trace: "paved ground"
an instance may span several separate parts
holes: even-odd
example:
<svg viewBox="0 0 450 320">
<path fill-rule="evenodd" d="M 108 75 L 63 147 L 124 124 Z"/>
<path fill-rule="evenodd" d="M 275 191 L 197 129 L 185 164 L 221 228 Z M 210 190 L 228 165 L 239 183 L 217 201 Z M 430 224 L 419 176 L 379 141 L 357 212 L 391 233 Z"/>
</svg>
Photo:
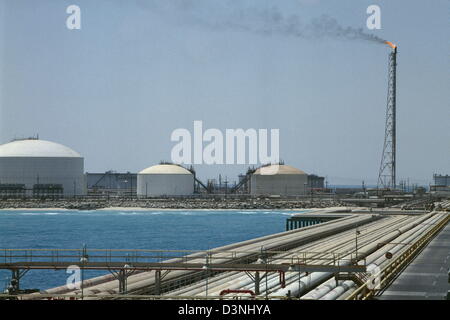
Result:
<svg viewBox="0 0 450 320">
<path fill-rule="evenodd" d="M 448 271 L 450 267 L 450 224 L 448 224 L 430 243 L 393 283 L 378 299 L 383 300 L 442 300 L 446 298 L 447 292 L 450 288 L 448 281 Z"/>
</svg>

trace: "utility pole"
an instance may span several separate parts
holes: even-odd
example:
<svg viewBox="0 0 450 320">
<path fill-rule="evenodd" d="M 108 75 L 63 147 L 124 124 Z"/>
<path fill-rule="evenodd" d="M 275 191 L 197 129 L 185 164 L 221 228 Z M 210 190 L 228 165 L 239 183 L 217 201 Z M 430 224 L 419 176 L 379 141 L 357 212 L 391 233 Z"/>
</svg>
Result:
<svg viewBox="0 0 450 320">
<path fill-rule="evenodd" d="M 366 193 L 365 182 L 363 179 L 362 184 L 362 188 L 364 197 L 366 197 Z"/>
<path fill-rule="evenodd" d="M 228 183 L 227 177 L 225 177 L 225 182 L 224 180 L 225 188 L 225 198 L 227 198 Z"/>
<path fill-rule="evenodd" d="M 84 244 L 82 250 L 82 255 L 80 259 L 81 267 L 81 284 L 80 282 L 81 290 L 81 299 L 84 300 L 84 283 L 83 285 L 84 277 L 84 269 L 85 265 L 88 261 L 88 257 L 86 244 Z"/>
<path fill-rule="evenodd" d="M 356 263 L 358 260 L 358 236 L 360 233 L 361 232 L 357 229 L 356 228 L 355 237 L 355 247 Z"/>
<path fill-rule="evenodd" d="M 129 173 L 130 181 L 130 199 L 134 198 L 133 197 L 132 186 L 133 182 L 132 180 L 133 178 L 131 173 Z"/>
</svg>

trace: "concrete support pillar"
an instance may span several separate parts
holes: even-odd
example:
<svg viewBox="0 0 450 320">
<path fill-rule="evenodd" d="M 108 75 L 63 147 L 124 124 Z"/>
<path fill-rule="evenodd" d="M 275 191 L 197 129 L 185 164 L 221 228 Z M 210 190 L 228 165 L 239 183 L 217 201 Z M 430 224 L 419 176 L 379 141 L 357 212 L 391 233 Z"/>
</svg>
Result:
<svg viewBox="0 0 450 320">
<path fill-rule="evenodd" d="M 254 291 L 256 295 L 259 295 L 260 293 L 260 274 L 261 273 L 257 272 L 255 274 L 255 286 Z"/>
<path fill-rule="evenodd" d="M 126 271 L 125 269 L 121 269 L 118 274 L 119 288 L 119 294 L 126 294 L 127 292 L 127 278 Z"/>
<path fill-rule="evenodd" d="M 155 273 L 155 295 L 160 295 L 161 293 L 161 270 L 156 270 Z"/>
<path fill-rule="evenodd" d="M 12 271 L 11 284 L 11 294 L 18 294 L 20 289 L 20 270 L 16 269 L 13 269 Z"/>
</svg>

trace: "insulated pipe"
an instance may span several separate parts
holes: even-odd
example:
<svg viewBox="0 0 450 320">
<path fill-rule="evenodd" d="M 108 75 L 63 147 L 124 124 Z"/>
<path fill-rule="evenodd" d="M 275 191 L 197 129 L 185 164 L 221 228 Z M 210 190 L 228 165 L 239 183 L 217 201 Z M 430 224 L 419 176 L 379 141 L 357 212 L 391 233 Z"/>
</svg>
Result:
<svg viewBox="0 0 450 320">
<path fill-rule="evenodd" d="M 340 219 L 333 224 L 333 222 L 316 225 L 299 230 L 294 230 L 270 236 L 263 237 L 258 239 L 266 239 L 262 242 L 252 241 L 246 241 L 242 243 L 252 243 L 253 246 L 242 246 L 241 250 L 245 249 L 249 250 L 252 249 L 256 252 L 252 254 L 257 254 L 261 245 L 263 245 L 269 250 L 275 250 L 279 247 L 288 245 L 305 243 L 309 241 L 313 241 L 321 237 L 341 232 L 357 225 L 364 224 L 379 218 L 375 216 L 366 216 L 364 217 L 349 217 Z M 150 286 L 154 283 L 154 277 L 151 272 L 146 272 L 128 277 L 128 292 L 132 292 Z M 108 293 L 117 292 L 118 281 L 110 281 L 110 282 L 98 285 L 91 288 L 85 288 L 86 295 L 106 292 Z M 188 275 L 193 271 L 173 271 L 165 278 L 175 278 L 184 275 Z M 223 247 L 222 248 L 239 247 L 235 244 Z M 214 252 L 219 250 L 220 248 L 209 251 Z M 274 241 L 278 237 L 282 240 Z M 304 233 L 299 235 L 300 231 Z"/>
<path fill-rule="evenodd" d="M 406 250 L 406 247 L 402 244 L 388 244 L 381 250 L 377 251 L 366 258 L 369 263 L 372 263 L 366 268 L 370 272 L 376 268 L 381 268 L 390 261 L 383 256 L 387 252 L 395 253 Z M 404 242 L 408 243 L 416 239 L 421 236 L 426 229 L 429 229 L 428 225 L 433 224 L 443 218 L 439 216 L 434 216 L 434 212 L 430 214 L 425 216 L 424 219 L 420 219 L 420 222 L 412 229 L 406 232 L 395 240 L 400 242 Z M 331 294 L 327 295 L 327 299 L 336 299 L 343 295 L 346 291 L 350 289 L 348 286 L 340 284 Z M 424 222 L 428 222 L 424 225 L 423 224 Z M 308 298 L 308 295 L 303 296 Z"/>
<path fill-rule="evenodd" d="M 423 221 L 428 223 L 425 225 L 421 224 L 417 226 L 413 229 L 407 234 L 403 237 L 399 237 L 399 241 L 403 242 L 408 243 L 413 240 L 420 236 L 425 230 L 429 229 L 428 224 L 434 224 L 442 218 L 438 216 L 430 217 L 429 221 Z M 387 246 L 375 254 L 371 255 L 370 257 L 373 262 L 372 263 L 377 265 L 387 261 L 384 255 L 388 252 L 395 253 L 400 250 L 405 248 L 405 245 L 401 244 L 388 244 Z"/>
<path fill-rule="evenodd" d="M 307 294 L 301 297 L 303 299 L 311 299 L 316 300 L 322 297 L 332 290 L 336 287 L 336 279 L 332 278 L 330 279 Z"/>
<path fill-rule="evenodd" d="M 367 271 L 371 271 L 377 267 L 379 263 L 385 259 L 384 254 L 388 251 L 392 249 L 390 248 L 397 247 L 399 250 L 403 245 L 386 245 L 381 249 L 366 257 L 366 261 L 371 264 L 367 267 Z M 405 241 L 407 242 L 415 236 L 413 235 L 421 232 L 428 227 L 420 224 L 419 225 L 410 230 L 397 238 L 396 241 Z M 313 291 L 302 297 L 303 298 L 316 298 L 311 295 Z M 323 288 L 320 286 L 314 290 L 316 290 L 323 292 L 327 289 Z M 433 218 L 432 216 L 427 220 L 424 221 L 432 220 L 431 222 L 436 221 L 437 217 Z M 333 282 L 335 286 L 336 281 L 333 281 Z"/>
<path fill-rule="evenodd" d="M 311 274 L 310 278 L 305 280 L 298 283 L 294 283 L 290 285 L 271 294 L 273 296 L 284 296 L 290 294 L 294 296 L 300 295 L 306 291 L 310 288 L 315 286 L 323 282 L 328 278 L 332 276 L 332 273 L 322 272 L 315 272 Z M 418 224 L 414 220 L 414 222 L 406 224 L 406 225 L 398 229 L 379 239 L 380 243 L 389 242 L 396 238 L 403 233 L 409 230 Z M 363 258 L 374 252 L 378 249 L 378 243 L 373 243 L 360 248 L 364 250 L 359 251 L 358 258 L 362 259 Z M 345 262 L 341 265 L 348 265 L 348 262 Z M 419 219 L 423 221 L 425 219 Z"/>
<path fill-rule="evenodd" d="M 275 276 L 271 276 L 273 280 L 269 280 L 268 283 L 270 285 L 272 284 L 277 285 L 279 281 L 278 280 Z M 289 274 L 286 277 L 286 282 L 288 283 L 290 279 L 288 278 L 293 278 L 293 277 L 297 278 L 299 276 L 295 273 L 291 273 L 290 277 Z M 238 285 L 232 286 L 232 283 L 228 283 L 230 286 L 230 288 L 246 288 L 245 286 L 243 287 L 239 286 L 242 284 L 240 283 L 236 284 Z M 407 219 L 408 218 L 391 218 L 391 220 L 400 221 Z M 389 225 L 389 222 L 393 223 L 391 222 L 393 221 L 388 221 L 384 222 L 385 225 Z M 382 226 L 383 225 L 379 226 L 377 224 L 377 228 L 381 228 Z M 262 282 L 265 286 L 265 282 L 266 281 Z M 368 234 L 371 234 L 371 232 L 368 232 Z M 396 228 L 395 224 L 394 227 L 395 228 Z M 276 279 L 277 281 L 273 281 Z M 220 287 L 223 288 L 223 287 L 224 286 Z"/>
<path fill-rule="evenodd" d="M 306 284 L 309 285 L 309 283 L 311 280 L 314 284 L 315 282 L 315 277 L 310 278 L 312 279 L 306 279 Z M 293 286 L 296 286 L 295 282 L 294 284 L 293 282 Z M 372 240 L 370 241 L 369 242 L 369 243 L 374 241 Z M 289 290 L 290 290 L 290 288 L 286 289 Z M 363 242 L 360 243 L 363 244 Z M 299 282 L 302 283 L 304 282 Z M 367 241 L 366 242 L 367 244 Z"/>
<path fill-rule="evenodd" d="M 272 276 L 272 280 L 268 281 L 269 286 L 268 286 L 269 288 L 273 286 L 277 286 L 279 282 L 278 279 L 277 280 L 275 276 Z M 294 273 L 290 273 L 290 277 L 289 274 L 289 272 L 286 276 L 286 282 L 289 283 L 290 281 L 289 277 L 290 278 L 297 278 L 298 276 L 298 274 Z M 293 280 L 296 281 L 298 280 Z M 242 287 L 245 288 L 247 287 Z"/>
<path fill-rule="evenodd" d="M 368 266 L 368 271 L 371 271 L 378 267 L 378 268 L 383 269 L 383 267 L 390 261 L 387 259 L 382 259 L 385 257 L 380 257 L 377 262 L 377 264 L 374 263 Z M 423 234 L 424 230 L 425 229 L 429 229 L 426 225 L 415 232 L 412 236 L 407 239 L 403 240 L 408 242 L 409 241 L 414 240 L 421 236 Z M 388 252 L 401 254 L 403 252 L 408 248 L 402 245 L 398 245 L 393 248 Z M 337 299 L 342 300 L 349 296 L 354 290 L 349 290 L 349 292 L 345 292 L 345 293 L 337 297 Z"/>
<path fill-rule="evenodd" d="M 264 283 L 263 281 L 262 283 Z"/>
<path fill-rule="evenodd" d="M 203 279 L 200 281 L 193 284 L 164 293 L 163 295 L 173 296 L 176 295 L 185 295 L 187 292 L 191 296 L 197 293 L 197 292 L 201 292 L 205 290 L 206 284 L 206 280 L 208 280 L 208 286 L 216 285 L 222 281 L 229 277 L 236 277 L 238 274 L 238 272 L 230 272 L 229 274 L 227 273 L 222 273 L 213 277 L 209 277 L 208 279 Z"/>
<path fill-rule="evenodd" d="M 381 239 L 374 245 L 368 247 L 368 250 L 364 251 L 363 250 L 359 251 L 361 253 L 362 257 L 364 257 L 368 256 L 374 252 L 375 252 L 374 247 L 377 248 L 378 244 L 382 244 L 390 242 L 394 239 L 406 232 L 412 229 L 424 221 L 430 218 L 429 214 L 425 216 L 417 219 L 399 228 L 387 236 Z"/>
<path fill-rule="evenodd" d="M 262 281 L 261 284 L 264 284 L 265 282 L 266 281 Z M 212 279 L 211 277 L 210 279 Z M 304 230 L 304 229 L 303 228 L 303 230 Z M 288 278 L 288 277 L 287 276 L 287 278 Z"/>
<path fill-rule="evenodd" d="M 330 294 L 334 294 L 338 296 L 343 293 L 347 290 L 349 289 L 348 283 L 345 283 L 345 285 L 341 284 L 338 286 L 336 286 L 336 279 L 332 278 L 320 286 L 319 286 L 302 297 L 302 299 L 326 299 L 328 300 L 330 298 Z M 366 260 L 369 261 L 370 257 L 367 257 Z M 367 270 L 370 271 L 370 265 Z M 379 252 L 377 250 L 374 254 Z M 324 297 L 326 296 L 327 298 Z"/>
<path fill-rule="evenodd" d="M 244 289 L 253 289 L 248 286 L 253 286 L 253 282 L 248 277 L 244 275 L 239 278 L 238 280 L 232 281 L 224 284 L 229 286 L 229 288 Z M 279 283 L 278 275 L 273 273 L 268 275 L 269 280 L 267 281 L 268 285 L 268 289 L 277 286 Z M 291 278 L 298 277 L 298 273 L 287 273 L 286 276 L 286 282 L 289 283 Z M 264 289 L 266 282 L 265 280 L 261 282 L 261 291 L 264 291 L 263 287 Z M 222 290 L 224 287 L 223 285 L 218 288 L 214 290 L 218 291 Z M 329 240 L 332 242 L 334 249 L 336 245 L 335 241 Z M 389 224 L 389 221 L 386 221 L 385 224 Z M 320 240 L 320 244 L 324 243 Z M 207 292 L 211 292 L 210 288 Z M 274 260 L 274 263 L 279 261 Z M 400 218 L 403 220 L 404 218 Z M 397 219 L 399 218 L 394 218 Z M 293 252 L 288 252 L 291 253 Z"/>
<path fill-rule="evenodd" d="M 334 300 L 341 295 L 351 288 L 354 287 L 356 287 L 356 284 L 352 281 L 348 280 L 341 283 L 340 286 L 335 288 L 319 299 L 322 300 Z"/>
<path fill-rule="evenodd" d="M 290 273 L 291 275 L 291 277 L 289 276 L 289 272 L 286 276 L 286 283 L 289 283 L 290 282 L 289 278 L 294 277 L 296 278 L 299 276 L 296 274 Z M 269 281 L 268 282 L 270 287 L 271 283 L 278 284 L 279 281 L 273 282 L 273 280 Z M 265 284 L 265 280 L 264 282 L 261 283 Z M 275 277 L 271 277 L 274 279 L 275 279 Z M 247 287 L 242 287 L 245 288 Z M 261 287 L 263 287 L 262 285 Z M 262 289 L 261 291 L 263 291 Z"/>
<path fill-rule="evenodd" d="M 351 288 L 338 297 L 336 300 L 344 300 L 352 294 L 356 289 L 356 287 L 353 287 Z"/>
<path fill-rule="evenodd" d="M 331 221 L 320 224 L 322 225 L 316 225 L 310 226 L 306 228 L 293 230 L 288 231 L 270 235 L 248 240 L 224 246 L 211 250 L 210 252 L 230 250 L 257 243 L 263 241 L 269 241 L 275 238 L 282 236 L 286 236 L 295 235 L 302 231 L 308 230 L 313 230 L 319 227 L 325 227 L 337 222 L 335 221 Z M 106 274 L 108 275 L 99 276 L 91 279 L 83 280 L 83 286 L 86 290 L 89 287 L 108 282 L 116 280 L 112 274 Z M 66 284 L 58 287 L 52 288 L 42 291 L 42 293 L 47 294 L 61 294 L 68 293 L 74 290 L 68 288 Z M 340 219 L 339 218 L 339 222 L 343 222 L 347 220 L 352 220 L 358 217 L 355 215 L 352 216 L 346 216 Z M 171 259 L 166 262 L 175 262 L 179 259 Z M 144 271 L 141 271 L 134 275 L 144 273 L 149 273 Z M 200 254 L 193 254 L 189 257 L 194 257 Z M 143 275 L 144 278 L 149 275 Z M 37 294 L 31 294 L 34 295 L 39 295 Z"/>
</svg>

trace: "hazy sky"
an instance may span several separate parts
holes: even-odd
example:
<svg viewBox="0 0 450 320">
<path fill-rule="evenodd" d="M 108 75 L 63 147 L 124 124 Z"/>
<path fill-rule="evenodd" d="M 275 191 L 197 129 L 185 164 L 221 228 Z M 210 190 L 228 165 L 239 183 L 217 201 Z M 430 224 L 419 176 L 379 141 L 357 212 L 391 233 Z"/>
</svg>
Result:
<svg viewBox="0 0 450 320">
<path fill-rule="evenodd" d="M 342 27 L 364 28 L 366 32 L 398 43 L 398 180 L 409 178 L 413 182 L 428 184 L 433 173 L 450 173 L 450 114 L 448 17 L 449 1 L 313 0 L 147 0 L 0 0 L 0 142 L 5 143 L 16 137 L 26 137 L 39 133 L 40 138 L 63 143 L 85 156 L 85 168 L 87 172 L 122 171 L 138 171 L 162 160 L 170 160 L 171 149 L 176 143 L 169 141 L 172 130 L 179 128 L 193 129 L 193 120 L 202 120 L 205 128 L 280 129 L 280 154 L 284 161 L 307 172 L 326 176 L 330 184 L 376 183 L 383 148 L 389 47 L 368 41 L 346 40 L 338 37 L 301 37 L 288 32 L 253 32 L 270 29 L 268 18 L 292 20 L 310 32 L 311 22 L 323 16 L 336 19 Z M 234 165 L 212 166 L 195 166 L 200 179 L 214 178 L 220 173 L 233 182 L 247 166 Z M 380 5 L 382 12 L 382 30 L 366 30 L 366 8 L 372 4 Z M 81 8 L 81 30 L 68 30 L 66 8 L 74 3 Z"/>
</svg>

